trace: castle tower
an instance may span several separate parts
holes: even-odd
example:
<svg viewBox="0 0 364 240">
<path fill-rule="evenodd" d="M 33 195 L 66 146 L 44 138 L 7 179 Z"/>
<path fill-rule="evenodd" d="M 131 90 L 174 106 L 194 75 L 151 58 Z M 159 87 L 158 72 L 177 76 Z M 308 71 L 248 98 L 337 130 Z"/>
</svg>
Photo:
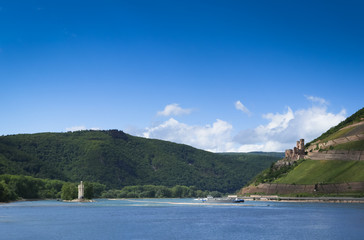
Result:
<svg viewBox="0 0 364 240">
<path fill-rule="evenodd" d="M 300 139 L 299 143 L 300 145 L 300 151 L 301 149 L 304 153 L 305 148 L 304 150 L 304 139 Z"/>
<path fill-rule="evenodd" d="M 82 181 L 81 181 L 79 186 L 78 184 L 78 199 L 83 199 L 84 197 L 84 185 Z"/>
<path fill-rule="evenodd" d="M 285 152 L 285 158 L 286 158 L 290 160 L 297 160 L 302 159 L 304 158 L 305 152 L 304 139 L 300 139 L 299 141 L 296 141 L 296 147 L 295 147 L 292 149 L 287 149 Z"/>
</svg>

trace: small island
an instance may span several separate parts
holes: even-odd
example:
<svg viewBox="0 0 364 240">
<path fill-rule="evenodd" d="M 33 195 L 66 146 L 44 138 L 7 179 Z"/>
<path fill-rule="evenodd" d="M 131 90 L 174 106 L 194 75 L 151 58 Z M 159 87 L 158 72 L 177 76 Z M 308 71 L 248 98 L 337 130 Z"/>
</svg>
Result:
<svg viewBox="0 0 364 240">
<path fill-rule="evenodd" d="M 83 182 L 82 180 L 78 186 L 78 195 L 77 199 L 69 200 L 62 200 L 65 202 L 94 202 L 94 200 L 90 199 L 86 199 L 85 196 L 85 187 Z"/>
</svg>

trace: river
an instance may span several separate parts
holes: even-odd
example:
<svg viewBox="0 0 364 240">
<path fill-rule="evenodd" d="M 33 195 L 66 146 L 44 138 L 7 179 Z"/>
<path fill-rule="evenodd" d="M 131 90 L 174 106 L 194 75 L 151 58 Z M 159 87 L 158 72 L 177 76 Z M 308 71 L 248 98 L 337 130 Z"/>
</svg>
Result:
<svg viewBox="0 0 364 240">
<path fill-rule="evenodd" d="M 364 204 L 332 203 L 249 202 L 238 204 L 201 204 L 192 199 L 153 199 L 113 200 L 99 199 L 91 203 L 66 203 L 53 200 L 16 202 L 5 204 L 0 204 L 0 239 L 109 239 L 251 239 L 363 239 L 364 233 Z"/>
</svg>

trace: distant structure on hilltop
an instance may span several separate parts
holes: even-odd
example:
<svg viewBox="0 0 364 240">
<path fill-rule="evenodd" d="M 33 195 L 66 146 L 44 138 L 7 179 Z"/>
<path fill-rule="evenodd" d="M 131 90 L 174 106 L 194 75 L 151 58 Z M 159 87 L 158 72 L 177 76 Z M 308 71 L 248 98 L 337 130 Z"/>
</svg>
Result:
<svg viewBox="0 0 364 240">
<path fill-rule="evenodd" d="M 296 160 L 303 159 L 305 155 L 305 152 L 304 139 L 299 139 L 301 140 L 297 141 L 296 147 L 292 148 L 294 149 L 289 149 L 285 150 L 285 158 L 288 160 Z"/>
<path fill-rule="evenodd" d="M 81 181 L 79 185 L 78 186 L 78 199 L 80 200 L 84 199 L 84 185 L 82 181 Z"/>
</svg>

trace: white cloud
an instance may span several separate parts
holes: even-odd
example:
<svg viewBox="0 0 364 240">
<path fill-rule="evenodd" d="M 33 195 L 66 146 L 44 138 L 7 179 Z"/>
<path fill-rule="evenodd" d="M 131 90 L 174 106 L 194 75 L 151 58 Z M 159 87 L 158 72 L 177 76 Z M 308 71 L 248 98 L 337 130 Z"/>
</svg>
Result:
<svg viewBox="0 0 364 240">
<path fill-rule="evenodd" d="M 327 108 L 324 106 L 319 107 L 315 106 L 307 109 L 301 109 L 294 112 L 288 107 L 285 113 L 274 113 L 265 114 L 263 117 L 269 120 L 269 123 L 265 125 L 261 125 L 252 130 L 247 130 L 241 131 L 238 135 L 234 137 L 234 140 L 243 145 L 239 148 L 243 150 L 245 145 L 257 145 L 257 150 L 262 149 L 265 151 L 282 151 L 287 148 L 292 148 L 296 140 L 303 138 L 308 142 L 319 136 L 331 127 L 336 125 L 346 118 L 346 111 L 344 110 L 336 114 L 327 112 Z"/>
<path fill-rule="evenodd" d="M 70 132 L 79 131 L 86 130 L 86 127 L 84 126 L 72 126 L 74 127 L 70 127 L 66 128 L 66 131 L 72 131 Z"/>
<path fill-rule="evenodd" d="M 66 128 L 67 133 L 69 131 L 73 132 L 78 131 L 88 130 L 87 129 L 85 126 L 72 126 L 74 127 L 70 127 Z M 92 128 L 89 129 L 91 130 L 100 130 L 100 128 L 94 127 Z"/>
<path fill-rule="evenodd" d="M 314 103 L 318 103 L 324 105 L 328 105 L 329 103 L 328 101 L 322 98 L 318 97 L 305 95 L 306 99 Z"/>
<path fill-rule="evenodd" d="M 239 100 L 235 102 L 235 108 L 238 110 L 240 110 L 249 115 L 251 114 L 249 110 L 242 104 L 240 100 Z"/>
<path fill-rule="evenodd" d="M 299 109 L 294 111 L 288 106 L 285 111 L 278 113 L 268 113 L 263 115 L 262 118 L 267 120 L 267 123 L 259 125 L 254 128 L 242 130 L 234 136 L 233 133 L 233 127 L 229 122 L 218 119 L 211 124 L 203 125 L 189 125 L 178 121 L 172 118 L 153 127 L 138 131 L 137 135 L 148 138 L 155 138 L 190 145 L 197 148 L 215 152 L 239 152 L 262 151 L 284 151 L 285 149 L 294 147 L 295 143 L 298 139 L 303 138 L 308 142 L 319 136 L 331 127 L 336 125 L 346 118 L 346 113 L 345 109 L 337 113 L 328 112 L 326 102 L 313 97 L 310 101 L 319 103 L 308 108 Z M 168 113 L 167 106 L 164 112 Z M 238 100 L 236 105 L 240 105 Z"/>
<path fill-rule="evenodd" d="M 192 126 L 182 123 L 181 123 L 171 117 L 170 119 L 166 121 L 155 127 L 147 128 L 142 134 L 143 137 L 150 138 L 156 138 L 186 144 L 202 149 L 215 152 L 224 151 L 227 149 L 231 148 L 231 135 L 232 125 L 222 120 L 217 119 L 212 125 L 198 126 Z"/>
<path fill-rule="evenodd" d="M 170 104 L 165 107 L 163 111 L 159 111 L 157 114 L 157 115 L 162 116 L 169 116 L 173 115 L 175 116 L 179 115 L 190 114 L 192 110 L 190 109 L 184 109 L 179 106 L 179 104 L 173 103 L 175 104 Z"/>
</svg>

